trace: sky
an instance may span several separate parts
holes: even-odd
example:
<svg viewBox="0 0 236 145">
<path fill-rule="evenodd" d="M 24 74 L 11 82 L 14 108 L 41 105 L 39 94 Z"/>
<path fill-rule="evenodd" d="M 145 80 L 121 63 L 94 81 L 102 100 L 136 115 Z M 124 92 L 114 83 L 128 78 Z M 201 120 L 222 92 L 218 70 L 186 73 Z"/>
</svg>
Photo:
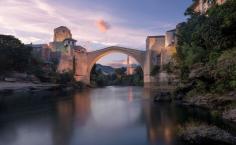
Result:
<svg viewBox="0 0 236 145">
<path fill-rule="evenodd" d="M 33 42 L 33 44 L 48 43 L 52 41 L 53 37 L 53 29 L 60 26 L 67 26 L 71 31 L 74 39 L 78 40 L 77 44 L 87 48 L 88 51 L 92 51 L 114 45 L 143 50 L 145 49 L 145 45 L 146 37 L 152 35 L 162 35 L 167 31 L 175 28 L 176 24 L 185 21 L 184 10 L 193 2 L 190 0 L 0 0 L 0 34 L 4 34 L 13 35 L 21 40 L 25 44 Z M 99 60 L 99 63 L 108 64 L 123 62 L 126 56 L 121 54 L 112 54 Z"/>
</svg>

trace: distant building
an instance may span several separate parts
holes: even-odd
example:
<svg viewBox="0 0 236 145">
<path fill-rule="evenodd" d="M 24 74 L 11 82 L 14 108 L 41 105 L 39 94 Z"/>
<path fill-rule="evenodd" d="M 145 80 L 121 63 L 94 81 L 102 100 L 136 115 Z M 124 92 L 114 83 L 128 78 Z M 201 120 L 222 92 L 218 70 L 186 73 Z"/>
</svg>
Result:
<svg viewBox="0 0 236 145">
<path fill-rule="evenodd" d="M 220 5 L 226 2 L 226 0 L 196 0 L 192 5 L 190 8 L 193 9 L 194 12 L 202 14 L 205 14 L 209 8 L 216 4 Z"/>
<path fill-rule="evenodd" d="M 127 69 L 126 74 L 129 75 L 133 75 L 135 73 L 135 69 L 138 67 L 134 64 L 131 64 L 130 61 L 130 56 L 127 56 Z"/>
</svg>

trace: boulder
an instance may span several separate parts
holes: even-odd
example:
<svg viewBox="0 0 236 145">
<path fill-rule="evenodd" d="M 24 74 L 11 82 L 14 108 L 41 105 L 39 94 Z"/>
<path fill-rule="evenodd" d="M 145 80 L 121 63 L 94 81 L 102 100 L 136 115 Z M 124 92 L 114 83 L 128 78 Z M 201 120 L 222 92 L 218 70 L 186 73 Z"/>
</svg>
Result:
<svg viewBox="0 0 236 145">
<path fill-rule="evenodd" d="M 189 74 L 189 79 L 192 80 L 203 77 L 207 77 L 205 76 L 208 75 L 207 71 L 208 69 L 203 65 L 205 64 L 199 63 L 194 65 L 193 65 L 190 70 L 191 70 Z"/>
<path fill-rule="evenodd" d="M 18 80 L 15 78 L 10 78 L 6 77 L 4 80 L 4 81 L 9 82 L 16 82 Z"/>
<path fill-rule="evenodd" d="M 170 92 L 160 92 L 155 96 L 154 101 L 157 102 L 171 102 L 172 101 L 171 94 Z"/>
<path fill-rule="evenodd" d="M 223 114 L 223 118 L 225 119 L 233 122 L 236 123 L 236 109 L 232 109 L 228 111 L 225 111 Z"/>
<path fill-rule="evenodd" d="M 188 144 L 195 145 L 211 144 L 212 145 L 235 145 L 236 143 L 236 137 L 229 133 L 215 126 L 201 125 L 199 126 L 189 126 L 183 129 L 179 134 L 180 139 L 184 142 Z"/>
</svg>

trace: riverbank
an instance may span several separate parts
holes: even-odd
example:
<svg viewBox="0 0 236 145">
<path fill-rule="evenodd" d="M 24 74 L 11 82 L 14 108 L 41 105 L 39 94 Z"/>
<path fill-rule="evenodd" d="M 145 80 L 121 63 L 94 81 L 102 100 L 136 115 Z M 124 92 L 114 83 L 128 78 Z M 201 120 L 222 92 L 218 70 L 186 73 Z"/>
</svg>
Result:
<svg viewBox="0 0 236 145">
<path fill-rule="evenodd" d="M 204 109 L 209 112 L 210 112 L 211 116 L 214 116 L 226 122 L 231 124 L 231 123 L 236 125 L 236 91 L 225 92 L 221 94 L 217 93 L 214 94 L 210 93 L 189 93 L 189 91 L 186 87 L 182 89 L 177 91 L 162 91 L 157 94 L 154 99 L 155 102 L 170 102 L 190 107 L 195 108 L 195 107 Z M 213 125 L 210 126 L 205 124 L 197 124 L 191 123 L 193 124 L 188 124 L 183 127 L 180 127 L 179 137 L 182 141 L 187 142 L 190 144 L 198 145 L 208 143 L 217 145 L 219 144 L 223 145 L 225 144 L 230 145 L 234 145 L 236 142 L 236 136 L 231 134 L 226 130 L 221 129 Z"/>
<path fill-rule="evenodd" d="M 10 94 L 22 92 L 40 91 L 61 90 L 65 90 L 63 91 L 69 90 L 82 89 L 84 87 L 83 85 L 79 83 L 67 84 L 62 84 L 46 83 L 42 83 L 24 82 L 6 82 L 2 81 L 1 83 L 0 81 L 0 94 Z"/>
<path fill-rule="evenodd" d="M 58 87 L 61 85 L 59 84 L 44 83 L 40 83 L 24 82 L 0 82 L 0 91 L 9 90 L 17 90 L 15 91 L 19 90 L 32 89 L 48 89 Z"/>
<path fill-rule="evenodd" d="M 172 91 L 174 90 L 168 91 L 169 90 L 162 91 L 157 94 L 154 99 L 155 102 L 172 102 L 184 105 L 189 106 L 204 108 L 213 113 L 211 114 L 217 115 L 226 120 L 236 123 L 236 91 L 224 92 L 226 93 L 219 94 L 215 93 L 215 94 L 210 93 L 202 94 L 194 94 L 190 95 L 185 89 L 180 90 L 182 91 Z"/>
<path fill-rule="evenodd" d="M 214 115 L 216 115 L 226 120 L 231 122 L 236 123 L 236 91 L 230 91 L 232 92 L 228 92 L 221 94 L 213 94 L 209 93 L 200 95 L 196 95 L 190 96 L 186 95 L 181 98 L 180 96 L 174 97 L 173 99 L 176 103 L 176 101 L 184 105 L 193 106 L 199 107 L 207 109 Z"/>
<path fill-rule="evenodd" d="M 180 127 L 178 132 L 179 139 L 186 144 L 197 145 L 207 144 L 216 145 L 235 145 L 236 143 L 236 137 L 228 132 L 215 126 L 203 124 L 198 124 L 190 123 L 183 127 Z"/>
</svg>

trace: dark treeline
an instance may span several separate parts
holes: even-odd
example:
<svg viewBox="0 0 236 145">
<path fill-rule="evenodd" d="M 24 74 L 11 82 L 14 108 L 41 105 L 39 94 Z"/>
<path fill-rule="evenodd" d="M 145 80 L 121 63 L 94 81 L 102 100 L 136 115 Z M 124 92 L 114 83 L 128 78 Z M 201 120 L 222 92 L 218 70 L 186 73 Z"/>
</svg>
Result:
<svg viewBox="0 0 236 145">
<path fill-rule="evenodd" d="M 126 68 L 122 67 L 123 68 L 118 68 L 114 69 L 115 72 L 111 74 L 104 74 L 101 69 L 96 69 L 97 65 L 98 64 L 95 64 L 91 72 L 91 83 L 96 86 L 103 86 L 118 85 L 129 86 L 127 85 L 134 86 L 139 86 L 143 85 L 143 72 L 141 67 L 139 66 L 134 70 L 134 74 L 132 75 L 127 75 L 126 72 Z"/>
</svg>

